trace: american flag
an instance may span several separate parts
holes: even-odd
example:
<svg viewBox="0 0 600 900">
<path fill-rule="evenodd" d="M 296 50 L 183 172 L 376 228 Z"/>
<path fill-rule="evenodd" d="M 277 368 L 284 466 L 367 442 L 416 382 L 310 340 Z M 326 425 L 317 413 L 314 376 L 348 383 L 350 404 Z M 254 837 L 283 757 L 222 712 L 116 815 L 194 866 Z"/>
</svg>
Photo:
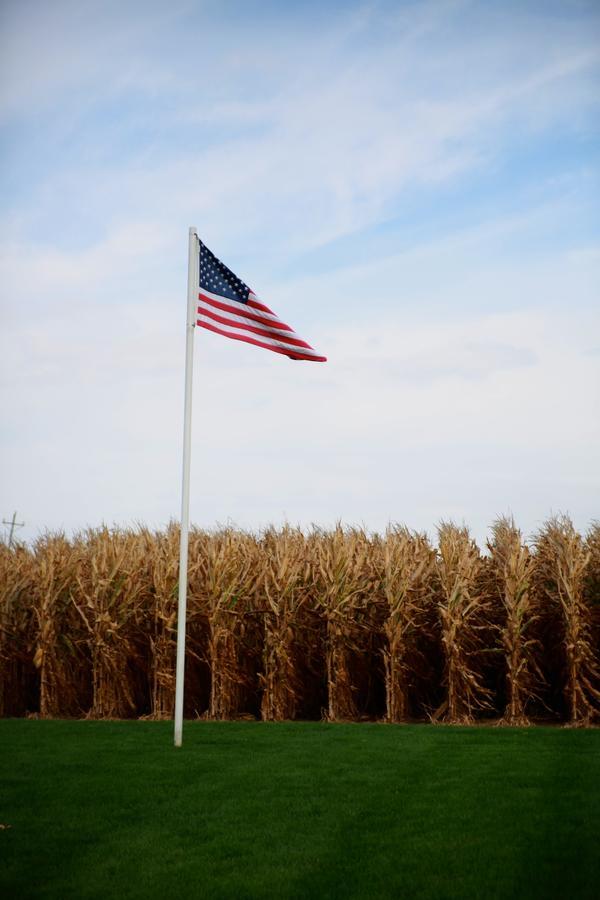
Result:
<svg viewBox="0 0 600 900">
<path fill-rule="evenodd" d="M 292 359 L 326 362 L 326 357 L 320 355 L 291 328 L 280 320 L 267 306 L 260 302 L 254 292 L 229 269 L 200 241 L 198 326 L 233 339 L 246 342 L 287 356 Z"/>
</svg>

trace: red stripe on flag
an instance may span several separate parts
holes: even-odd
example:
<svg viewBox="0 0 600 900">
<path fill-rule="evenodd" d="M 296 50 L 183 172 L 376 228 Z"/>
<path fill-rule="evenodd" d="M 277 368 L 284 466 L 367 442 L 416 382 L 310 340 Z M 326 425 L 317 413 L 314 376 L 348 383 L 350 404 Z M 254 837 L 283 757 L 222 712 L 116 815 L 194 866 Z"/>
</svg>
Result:
<svg viewBox="0 0 600 900">
<path fill-rule="evenodd" d="M 222 302 L 209 297 L 200 291 L 198 296 L 202 301 L 226 312 L 234 313 L 238 315 L 242 315 L 259 323 L 267 326 L 289 331 L 293 333 L 293 329 L 289 326 L 278 319 L 272 320 L 260 316 L 247 310 L 249 304 L 239 304 L 235 307 L 228 305 L 225 297 Z M 263 311 L 268 312 L 272 315 L 276 315 L 265 307 L 262 307 Z"/>
<path fill-rule="evenodd" d="M 279 337 L 271 331 L 240 322 L 236 322 L 223 316 L 221 316 L 202 307 L 198 307 L 198 313 L 209 317 L 222 324 L 235 328 L 248 331 L 257 335 L 270 338 L 281 341 L 282 343 L 291 344 L 295 346 L 313 349 L 308 343 L 296 337 L 286 334 Z"/>
<path fill-rule="evenodd" d="M 261 303 L 257 300 L 255 295 L 251 292 L 247 304 L 252 307 L 271 314 L 274 315 L 273 311 L 265 305 Z"/>
<path fill-rule="evenodd" d="M 311 356 L 290 350 L 278 347 L 241 335 L 237 335 L 212 326 L 205 322 L 197 321 L 198 326 L 202 327 L 208 330 L 230 338 L 255 345 L 289 357 L 294 359 L 310 361 L 320 361 L 325 362 L 327 358 L 318 356 Z"/>
</svg>

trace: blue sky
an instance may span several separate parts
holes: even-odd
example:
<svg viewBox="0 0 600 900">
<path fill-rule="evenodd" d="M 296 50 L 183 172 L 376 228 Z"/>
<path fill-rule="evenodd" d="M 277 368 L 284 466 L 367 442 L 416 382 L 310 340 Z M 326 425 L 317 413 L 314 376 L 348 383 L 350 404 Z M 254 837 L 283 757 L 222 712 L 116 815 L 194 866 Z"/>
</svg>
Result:
<svg viewBox="0 0 600 900">
<path fill-rule="evenodd" d="M 600 8 L 594 2 L 467 2 L 263 3 L 9 2 L 0 7 L 0 257 L 2 393 L 2 518 L 18 510 L 30 539 L 47 527 L 71 530 L 102 522 L 161 526 L 179 514 L 187 228 L 194 223 L 208 246 L 330 360 L 326 365 L 303 365 L 202 332 L 196 335 L 191 513 L 205 527 L 228 521 L 255 528 L 274 522 L 330 525 L 338 519 L 380 530 L 391 520 L 433 532 L 440 519 L 464 520 L 482 542 L 494 517 L 510 511 L 528 535 L 552 512 L 568 511 L 582 530 L 599 514 L 600 248 L 599 184 Z"/>
</svg>

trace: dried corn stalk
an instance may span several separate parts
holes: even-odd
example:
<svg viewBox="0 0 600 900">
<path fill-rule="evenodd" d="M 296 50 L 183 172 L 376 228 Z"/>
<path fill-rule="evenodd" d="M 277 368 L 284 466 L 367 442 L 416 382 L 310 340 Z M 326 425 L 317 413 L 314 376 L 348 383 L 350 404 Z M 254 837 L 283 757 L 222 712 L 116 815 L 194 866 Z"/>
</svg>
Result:
<svg viewBox="0 0 600 900">
<path fill-rule="evenodd" d="M 600 628 L 600 522 L 595 522 L 590 528 L 586 536 L 586 540 L 585 544 L 589 557 L 586 573 L 584 590 L 587 605 L 590 607 L 593 621 L 596 629 Z M 598 646 L 598 642 L 595 642 L 595 646 Z"/>
<path fill-rule="evenodd" d="M 265 628 L 263 658 L 261 715 L 263 720 L 278 721 L 295 718 L 302 696 L 302 683 L 298 655 L 298 640 L 300 630 L 307 625 L 305 613 L 308 596 L 303 578 L 305 571 L 305 546 L 304 537 L 300 531 L 286 527 L 279 532 L 269 528 L 265 533 L 260 546 L 261 572 L 260 584 L 264 593 L 264 624 Z"/>
<path fill-rule="evenodd" d="M 40 671 L 40 715 L 45 718 L 77 716 L 88 711 L 90 695 L 90 678 L 89 657 L 86 651 L 86 634 L 72 600 L 72 595 L 75 589 L 80 562 L 80 551 L 61 534 L 47 534 L 36 541 L 34 547 L 34 578 L 33 599 L 37 635 L 34 664 Z"/>
<path fill-rule="evenodd" d="M 171 524 L 165 533 L 145 534 L 149 561 L 152 592 L 152 624 L 150 636 L 151 657 L 149 674 L 151 715 L 157 719 L 172 718 L 174 710 L 178 579 L 179 567 L 179 527 Z"/>
<path fill-rule="evenodd" d="M 511 725 L 527 725 L 529 721 L 526 714 L 526 703 L 537 696 L 536 688 L 544 680 L 535 654 L 540 648 L 539 642 L 533 635 L 534 626 L 539 619 L 539 605 L 535 593 L 531 588 L 535 561 L 522 541 L 521 533 L 516 527 L 512 519 L 504 517 L 497 520 L 492 527 L 492 539 L 488 545 L 491 556 L 492 587 L 501 602 L 504 614 L 502 618 L 501 633 L 506 670 L 507 703 L 502 722 Z"/>
<path fill-rule="evenodd" d="M 31 641 L 31 622 L 33 613 L 30 601 L 30 595 L 32 583 L 32 555 L 24 545 L 17 545 L 10 548 L 4 544 L 0 544 L 0 717 L 22 715 L 27 709 L 28 682 L 32 680 L 34 669 L 32 662 Z"/>
<path fill-rule="evenodd" d="M 467 528 L 462 528 L 450 523 L 442 523 L 438 530 L 439 537 L 437 567 L 440 586 L 440 596 L 438 606 L 442 632 L 442 641 L 445 657 L 445 681 L 447 689 L 447 700 L 434 717 L 444 716 L 445 721 L 456 723 L 469 723 L 473 721 L 475 712 L 483 708 L 490 708 L 491 691 L 484 685 L 478 658 L 482 649 L 480 635 L 486 628 L 485 617 L 488 604 L 481 582 L 483 568 L 480 553 Z"/>
<path fill-rule="evenodd" d="M 136 705 L 134 671 L 141 666 L 140 632 L 148 610 L 148 583 L 144 541 L 136 533 L 102 528 L 94 531 L 90 530 L 76 542 L 81 554 L 77 575 L 77 590 L 73 601 L 87 627 L 92 665 L 92 704 L 89 714 L 90 718 L 125 718 L 135 713 Z"/>
<path fill-rule="evenodd" d="M 382 547 L 382 576 L 381 581 L 386 613 L 384 627 L 387 643 L 384 651 L 386 701 L 386 720 L 392 722 L 405 722 L 412 716 L 411 702 L 417 672 L 422 669 L 425 662 L 421 648 L 423 635 L 432 631 L 431 613 L 436 554 L 425 535 L 414 533 L 403 527 L 388 528 Z"/>
<path fill-rule="evenodd" d="M 332 721 L 356 718 L 358 713 L 356 701 L 357 686 L 353 677 L 352 656 L 361 652 L 360 641 L 369 626 L 370 613 L 369 599 L 374 598 L 379 588 L 377 572 L 373 562 L 373 548 L 366 534 L 360 529 L 343 530 L 340 525 L 333 532 L 320 534 L 320 539 L 317 544 L 319 559 L 319 580 L 322 592 L 320 600 L 326 622 L 326 655 L 328 700 L 327 719 Z"/>
<path fill-rule="evenodd" d="M 233 719 L 242 712 L 244 690 L 251 687 L 251 675 L 248 664 L 247 645 L 256 628 L 254 601 L 256 578 L 256 543 L 250 535 L 227 529 L 206 537 L 199 564 L 199 578 L 203 584 L 195 590 L 206 597 L 209 634 L 208 648 L 211 677 L 209 716 L 215 719 Z"/>
<path fill-rule="evenodd" d="M 571 725 L 588 725 L 600 709 L 600 674 L 597 651 L 593 644 L 592 627 L 592 608 L 587 599 L 585 590 L 589 564 L 592 555 L 594 539 L 586 545 L 567 516 L 559 516 L 549 520 L 535 538 L 536 558 L 536 580 L 540 593 L 559 606 L 563 633 L 563 644 L 565 667 L 565 693 Z"/>
</svg>

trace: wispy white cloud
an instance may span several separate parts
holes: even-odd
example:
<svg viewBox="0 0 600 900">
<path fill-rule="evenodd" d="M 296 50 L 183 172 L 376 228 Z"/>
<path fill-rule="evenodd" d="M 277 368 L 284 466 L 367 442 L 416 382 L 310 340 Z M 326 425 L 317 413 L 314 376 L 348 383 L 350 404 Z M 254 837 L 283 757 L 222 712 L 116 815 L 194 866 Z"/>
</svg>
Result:
<svg viewBox="0 0 600 900">
<path fill-rule="evenodd" d="M 135 41 L 133 22 L 84 4 L 85 14 L 67 5 L 51 24 L 49 45 L 64 76 L 35 66 L 34 84 L 65 101 L 62 106 L 81 145 L 79 158 L 56 170 L 31 200 L 28 225 L 39 220 L 39 201 L 58 212 L 57 226 L 70 214 L 85 227 L 91 220 L 112 222 L 124 213 L 135 220 L 185 222 L 193 211 L 206 222 L 213 239 L 234 242 L 249 234 L 268 235 L 282 252 L 323 244 L 393 216 L 403 189 L 446 182 L 473 170 L 489 167 L 508 142 L 501 128 L 540 129 L 572 120 L 574 92 L 589 91 L 592 83 L 583 76 L 600 62 L 596 43 L 561 19 L 554 21 L 537 16 L 544 38 L 534 43 L 507 18 L 493 18 L 498 30 L 485 34 L 476 23 L 461 41 L 456 33 L 472 16 L 472 3 L 411 5 L 400 15 L 384 6 L 345 11 L 327 19 L 321 32 L 306 28 L 290 34 L 284 20 L 275 44 L 270 29 L 247 40 L 229 23 L 232 36 L 227 50 L 219 38 L 202 46 L 197 76 L 187 54 L 168 53 L 169 75 L 160 75 L 166 60 L 154 52 L 157 31 L 162 28 L 171 39 L 185 21 L 186 5 L 164 12 L 162 5 L 152 6 Z M 116 138 L 109 111 L 85 141 L 85 129 L 99 94 L 105 101 L 112 96 L 136 99 L 132 128 L 140 137 L 115 160 L 109 148 Z M 60 50 L 61 44 L 85 48 L 87 63 Z M 221 35 L 226 26 L 205 13 L 206 27 Z M 14 57 L 26 65 L 29 51 L 21 47 Z M 90 91 L 79 88 L 75 74 L 94 85 Z M 90 51 L 87 29 L 101 32 Z M 534 27 L 537 18 L 531 13 L 522 24 Z M 168 153 L 162 151 L 166 128 L 169 132 Z M 11 69 L 11 86 L 23 83 Z M 61 38 L 59 23 L 69 22 Z M 211 90 L 216 68 L 218 88 Z M 158 106 L 161 131 L 155 126 Z M 247 82 L 240 100 L 240 82 Z"/>
<path fill-rule="evenodd" d="M 193 222 L 217 252 L 331 359 L 327 366 L 297 366 L 207 334 L 198 335 L 195 395 L 193 517 L 207 525 L 230 517 L 250 526 L 281 518 L 328 523 L 340 517 L 381 528 L 392 517 L 422 528 L 451 515 L 472 522 L 480 535 L 493 516 L 510 507 L 528 529 L 551 508 L 570 508 L 581 528 L 596 511 L 598 427 L 597 295 L 600 258 L 588 208 L 593 157 L 537 175 L 536 164 L 551 162 L 569 134 L 575 147 L 594 132 L 595 84 L 599 67 L 595 10 L 548 12 L 542 3 L 499 7 L 473 2 L 326 4 L 303 16 L 293 3 L 253 20 L 242 4 L 130 3 L 5 4 L 0 115 L 9 133 L 7 198 L 0 214 L 4 436 L 2 450 L 8 486 L 4 501 L 38 524 L 74 526 L 104 520 L 164 522 L 178 511 L 186 229 Z M 539 144 L 539 156 L 519 165 L 519 152 Z M 513 152 L 517 169 L 499 174 Z M 430 211 L 422 222 L 415 212 L 422 201 Z M 486 195 L 482 209 L 472 198 L 478 189 Z M 392 223 L 407 219 L 400 239 Z M 370 251 L 357 254 L 356 234 Z M 444 225 L 441 203 L 453 205 Z"/>
</svg>

